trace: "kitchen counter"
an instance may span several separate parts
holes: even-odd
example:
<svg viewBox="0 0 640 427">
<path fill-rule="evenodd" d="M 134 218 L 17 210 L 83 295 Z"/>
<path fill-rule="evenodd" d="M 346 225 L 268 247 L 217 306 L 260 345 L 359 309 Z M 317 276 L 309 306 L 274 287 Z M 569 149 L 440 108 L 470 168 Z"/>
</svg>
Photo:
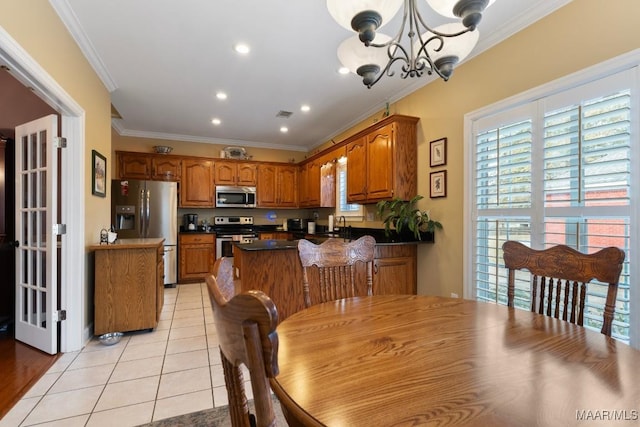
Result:
<svg viewBox="0 0 640 427">
<path fill-rule="evenodd" d="M 99 244 L 93 245 L 88 248 L 91 250 L 102 250 L 125 249 L 147 248 L 151 248 L 156 247 L 164 242 L 165 238 L 131 238 L 129 239 L 117 239 L 114 243 L 108 244 Z"/>
</svg>

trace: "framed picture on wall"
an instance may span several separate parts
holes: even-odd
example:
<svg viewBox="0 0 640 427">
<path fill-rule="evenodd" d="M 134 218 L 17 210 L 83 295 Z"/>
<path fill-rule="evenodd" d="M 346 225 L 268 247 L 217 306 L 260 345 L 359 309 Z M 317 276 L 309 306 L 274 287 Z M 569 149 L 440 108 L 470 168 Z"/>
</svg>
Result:
<svg viewBox="0 0 640 427">
<path fill-rule="evenodd" d="M 441 166 L 446 165 L 447 145 L 447 137 L 436 140 L 430 142 L 430 167 Z"/>
<path fill-rule="evenodd" d="M 107 174 L 106 163 L 106 158 L 95 150 L 92 150 L 92 194 L 96 196 L 102 197 L 106 197 Z"/>
<path fill-rule="evenodd" d="M 446 170 L 442 171 L 430 173 L 430 198 L 446 197 Z"/>
</svg>

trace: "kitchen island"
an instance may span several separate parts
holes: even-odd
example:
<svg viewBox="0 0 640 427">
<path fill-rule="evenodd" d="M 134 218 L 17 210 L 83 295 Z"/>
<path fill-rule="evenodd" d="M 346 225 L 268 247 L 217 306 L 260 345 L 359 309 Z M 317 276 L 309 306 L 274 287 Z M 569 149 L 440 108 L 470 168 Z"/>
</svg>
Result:
<svg viewBox="0 0 640 427">
<path fill-rule="evenodd" d="M 114 244 L 93 245 L 89 249 L 95 252 L 94 334 L 99 335 L 111 332 L 122 332 L 156 328 L 164 300 L 164 263 L 163 258 L 164 238 L 144 238 L 142 239 L 118 239 Z"/>
<path fill-rule="evenodd" d="M 261 240 L 246 244 L 235 244 L 234 249 L 234 263 L 236 278 L 239 279 L 240 291 L 255 289 L 265 292 L 274 302 L 277 308 L 280 321 L 304 308 L 304 302 L 302 286 L 302 268 L 297 249 L 298 240 Z M 420 242 L 376 242 L 373 270 L 373 291 L 374 295 L 393 294 L 417 294 L 417 246 Z M 360 264 L 356 270 L 357 280 L 364 288 L 366 275 L 365 264 Z M 313 283 L 315 278 L 312 273 L 309 279 L 312 294 L 317 288 Z M 326 237 L 318 236 L 308 239 L 318 243 Z M 362 289 L 357 289 L 357 293 L 367 293 Z"/>
</svg>

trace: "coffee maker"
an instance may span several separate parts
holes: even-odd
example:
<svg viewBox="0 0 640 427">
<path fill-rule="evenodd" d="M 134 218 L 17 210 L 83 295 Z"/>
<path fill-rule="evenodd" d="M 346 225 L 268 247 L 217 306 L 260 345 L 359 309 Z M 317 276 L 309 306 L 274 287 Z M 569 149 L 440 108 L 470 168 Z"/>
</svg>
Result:
<svg viewBox="0 0 640 427">
<path fill-rule="evenodd" d="M 196 214 L 191 213 L 187 214 L 184 214 L 183 218 L 184 224 L 184 230 L 187 231 L 196 231 L 198 226 L 198 215 Z"/>
</svg>

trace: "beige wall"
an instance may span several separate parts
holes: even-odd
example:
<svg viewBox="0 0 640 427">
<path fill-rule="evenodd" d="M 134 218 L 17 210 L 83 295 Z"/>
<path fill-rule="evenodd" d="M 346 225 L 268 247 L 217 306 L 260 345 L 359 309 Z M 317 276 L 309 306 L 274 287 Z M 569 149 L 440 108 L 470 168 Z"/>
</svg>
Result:
<svg viewBox="0 0 640 427">
<path fill-rule="evenodd" d="M 109 199 L 91 196 L 91 150 L 95 149 L 107 157 L 108 165 L 111 160 L 110 96 L 47 0 L 1 0 L 0 5 L 0 24 L 16 41 L 85 111 L 85 191 L 81 196 L 85 201 L 85 239 L 87 245 L 97 242 L 99 230 L 110 223 L 110 208 Z M 83 327 L 92 323 L 92 303 L 91 299 L 93 284 L 92 270 L 88 268 L 85 272 L 85 313 Z"/>
</svg>

